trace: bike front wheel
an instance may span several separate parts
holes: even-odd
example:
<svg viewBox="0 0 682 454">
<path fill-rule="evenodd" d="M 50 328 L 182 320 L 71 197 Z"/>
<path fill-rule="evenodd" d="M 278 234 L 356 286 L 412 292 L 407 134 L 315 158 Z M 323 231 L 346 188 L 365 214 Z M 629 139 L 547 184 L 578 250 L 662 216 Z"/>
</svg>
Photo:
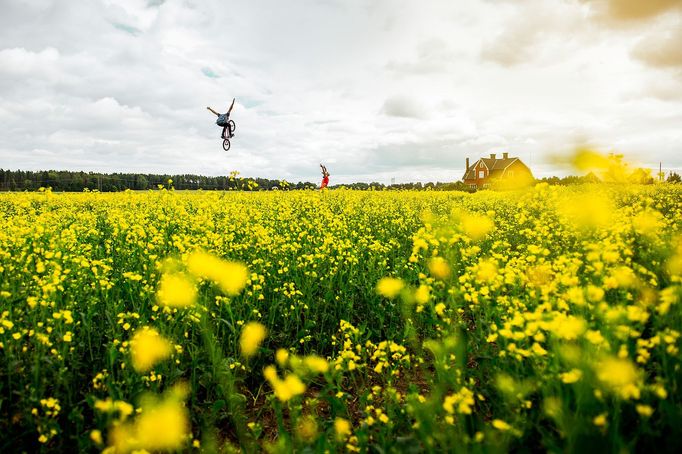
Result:
<svg viewBox="0 0 682 454">
<path fill-rule="evenodd" d="M 233 120 L 229 120 L 228 124 L 229 126 L 230 133 L 233 134 L 236 128 L 235 122 Z"/>
<path fill-rule="evenodd" d="M 225 151 L 229 151 L 231 145 L 229 139 L 224 139 L 223 144 L 223 148 Z"/>
</svg>

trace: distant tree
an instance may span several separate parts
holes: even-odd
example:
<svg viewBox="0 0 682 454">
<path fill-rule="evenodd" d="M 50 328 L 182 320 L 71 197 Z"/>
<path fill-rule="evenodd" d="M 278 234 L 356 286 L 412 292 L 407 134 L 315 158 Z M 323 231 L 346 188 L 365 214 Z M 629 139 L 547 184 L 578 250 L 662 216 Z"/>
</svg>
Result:
<svg viewBox="0 0 682 454">
<path fill-rule="evenodd" d="M 546 183 L 550 185 L 556 185 L 560 184 L 560 178 L 555 176 L 551 176 L 553 177 L 543 177 L 543 178 L 539 180 L 539 182 Z"/>
<path fill-rule="evenodd" d="M 671 172 L 666 181 L 669 183 L 682 183 L 682 178 L 679 174 L 675 172 Z"/>
<path fill-rule="evenodd" d="M 589 172 L 588 174 L 583 177 L 583 182 L 588 183 L 597 183 L 601 182 L 601 181 L 597 175 L 592 172 Z"/>
<path fill-rule="evenodd" d="M 145 190 L 147 189 L 149 184 L 147 178 L 143 175 L 137 175 L 135 185 L 135 189 L 140 190 Z"/>
</svg>

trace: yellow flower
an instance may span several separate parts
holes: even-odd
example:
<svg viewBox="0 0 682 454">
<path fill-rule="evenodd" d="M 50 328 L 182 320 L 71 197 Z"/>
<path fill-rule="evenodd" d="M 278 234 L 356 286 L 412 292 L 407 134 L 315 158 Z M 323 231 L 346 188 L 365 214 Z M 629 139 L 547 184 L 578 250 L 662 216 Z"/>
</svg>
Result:
<svg viewBox="0 0 682 454">
<path fill-rule="evenodd" d="M 345 440 L 351 433 L 351 425 L 349 421 L 340 417 L 336 417 L 334 423 L 334 427 L 337 439 L 340 440 Z"/>
<path fill-rule="evenodd" d="M 133 413 L 134 409 L 133 405 L 130 404 L 124 401 L 115 401 L 113 404 L 114 408 L 119 412 L 120 418 L 120 419 L 124 419 L 131 415 Z"/>
<path fill-rule="evenodd" d="M 566 316 L 562 314 L 554 319 L 551 326 L 552 333 L 562 339 L 571 340 L 576 340 L 586 329 L 586 322 L 581 318 L 573 316 Z"/>
<path fill-rule="evenodd" d="M 141 329 L 137 330 L 130 342 L 131 348 L 131 356 L 133 368 L 138 372 L 143 373 L 149 371 L 154 365 L 170 356 L 172 350 L 171 343 L 158 333 L 154 328 L 144 327 Z"/>
<path fill-rule="evenodd" d="M 430 293 L 429 288 L 427 285 L 420 285 L 416 291 L 415 292 L 414 297 L 416 302 L 421 305 L 425 304 L 429 301 L 430 297 Z"/>
<path fill-rule="evenodd" d="M 69 330 L 69 332 L 65 333 L 63 337 L 64 342 L 71 342 L 72 340 L 72 334 Z"/>
<path fill-rule="evenodd" d="M 606 227 L 612 222 L 614 214 L 614 210 L 612 202 L 606 197 L 600 194 L 594 193 L 587 193 L 583 194 L 577 194 L 563 202 L 557 211 L 567 219 L 567 225 L 574 225 L 580 228 L 593 228 Z"/>
<path fill-rule="evenodd" d="M 625 266 L 621 266 L 612 270 L 611 274 L 617 283 L 619 287 L 627 288 L 636 286 L 637 282 L 637 277 L 633 271 L 633 270 Z"/>
<path fill-rule="evenodd" d="M 279 396 L 281 400 L 285 401 L 293 397 L 304 393 L 307 387 L 302 382 L 297 376 L 293 374 L 287 375 L 282 383 L 282 389 L 280 389 Z"/>
<path fill-rule="evenodd" d="M 102 435 L 100 430 L 92 430 L 90 433 L 90 438 L 95 444 L 100 445 L 103 443 Z"/>
<path fill-rule="evenodd" d="M 325 359 L 320 357 L 316 355 L 309 355 L 304 358 L 304 365 L 309 369 L 314 372 L 319 373 L 325 373 L 329 368 L 329 364 Z"/>
<path fill-rule="evenodd" d="M 242 355 L 247 358 L 252 357 L 257 352 L 258 348 L 266 336 L 267 332 L 266 327 L 257 322 L 249 322 L 243 327 L 240 338 L 240 347 Z"/>
<path fill-rule="evenodd" d="M 572 369 L 571 371 L 564 373 L 560 374 L 561 379 L 563 383 L 571 384 L 576 382 L 580 380 L 582 377 L 582 371 L 578 369 Z"/>
<path fill-rule="evenodd" d="M 283 381 L 278 376 L 274 366 L 270 365 L 264 369 L 264 376 L 268 381 L 272 387 L 276 397 L 282 402 L 286 402 L 292 398 L 305 392 L 306 387 L 296 375 L 292 374 L 287 375 Z"/>
<path fill-rule="evenodd" d="M 380 279 L 377 285 L 376 289 L 378 294 L 387 298 L 391 299 L 396 297 L 404 287 L 404 282 L 400 279 L 388 277 L 383 277 L 385 278 Z"/>
<path fill-rule="evenodd" d="M 112 429 L 110 439 L 116 452 L 127 452 L 135 450 L 161 451 L 178 450 L 182 448 L 189 438 L 189 414 L 182 401 L 187 393 L 186 387 L 176 386 L 159 399 L 148 395 L 142 400 L 141 413 L 134 421 L 116 425 Z"/>
<path fill-rule="evenodd" d="M 501 431 L 506 431 L 512 428 L 510 425 L 504 421 L 499 419 L 494 419 L 492 422 L 493 427 Z"/>
<path fill-rule="evenodd" d="M 488 283 L 492 282 L 498 274 L 498 270 L 496 262 L 493 260 L 482 260 L 477 267 L 478 270 L 476 274 L 477 281 Z"/>
<path fill-rule="evenodd" d="M 594 425 L 601 427 L 605 426 L 607 422 L 605 413 L 602 413 L 594 418 L 593 421 Z"/>
<path fill-rule="evenodd" d="M 150 450 L 165 450 L 178 449 L 183 445 L 187 438 L 189 424 L 187 411 L 180 401 L 169 400 L 151 408 L 145 408 L 135 423 L 137 436 L 141 446 L 145 449 Z"/>
<path fill-rule="evenodd" d="M 463 232 L 473 240 L 482 240 L 494 227 L 494 223 L 490 218 L 484 215 L 472 214 L 465 214 L 461 220 L 461 227 Z"/>
<path fill-rule="evenodd" d="M 601 332 L 594 330 L 588 330 L 585 334 L 585 338 L 590 342 L 593 344 L 597 345 L 601 344 L 605 342 L 605 340 L 601 333 Z"/>
<path fill-rule="evenodd" d="M 428 265 L 429 271 L 434 277 L 438 279 L 443 280 L 447 279 L 451 275 L 451 270 L 447 262 L 441 257 L 434 257 L 429 260 Z"/>
<path fill-rule="evenodd" d="M 463 414 L 471 414 L 474 403 L 473 393 L 467 387 L 462 387 L 459 392 L 445 397 L 442 407 L 448 414 L 454 414 L 455 412 Z"/>
<path fill-rule="evenodd" d="M 658 232 L 664 224 L 663 216 L 659 212 L 651 210 L 646 210 L 639 213 L 632 219 L 633 226 L 638 233 L 650 236 Z"/>
<path fill-rule="evenodd" d="M 605 293 L 603 289 L 599 287 L 592 285 L 588 285 L 587 288 L 587 296 L 590 301 L 595 302 L 599 302 L 603 300 Z"/>
<path fill-rule="evenodd" d="M 114 409 L 112 400 L 109 398 L 105 400 L 96 400 L 94 404 L 95 409 L 99 410 L 97 411 L 106 412 L 104 413 L 110 412 Z"/>
<path fill-rule="evenodd" d="M 182 308 L 194 305 L 197 296 L 197 292 L 193 283 L 182 274 L 179 273 L 175 274 L 164 274 L 160 281 L 157 296 L 159 303 L 165 306 Z"/>
<path fill-rule="evenodd" d="M 664 315 L 668 313 L 672 305 L 678 303 L 678 297 L 677 295 L 678 287 L 673 286 L 664 289 L 659 292 L 659 298 L 661 302 L 656 308 L 657 312 L 662 315 Z"/>
<path fill-rule="evenodd" d="M 246 285 L 248 278 L 248 271 L 247 267 L 238 262 L 227 261 L 204 252 L 194 252 L 188 257 L 187 262 L 189 271 L 195 276 L 210 280 L 216 283 L 225 294 L 232 296 L 238 295 Z"/>
<path fill-rule="evenodd" d="M 434 307 L 435 311 L 439 316 L 443 316 L 446 307 L 444 303 L 439 303 Z"/>
<path fill-rule="evenodd" d="M 281 348 L 276 351 L 276 355 L 275 358 L 277 363 L 281 366 L 285 366 L 287 361 L 289 357 L 289 353 L 286 349 Z"/>
<path fill-rule="evenodd" d="M 651 406 L 647 405 L 638 404 L 637 406 L 636 404 L 636 410 L 641 416 L 645 417 L 649 417 L 653 414 L 654 410 Z"/>
<path fill-rule="evenodd" d="M 639 398 L 640 394 L 640 390 L 637 386 L 637 382 L 639 378 L 639 374 L 636 368 L 629 360 L 618 358 L 607 358 L 596 364 L 596 374 L 598 379 L 615 393 L 624 399 Z"/>
<path fill-rule="evenodd" d="M 666 264 L 666 268 L 670 275 L 674 276 L 678 276 L 682 275 L 682 251 L 678 247 L 678 253 L 674 255 L 670 258 Z"/>
</svg>

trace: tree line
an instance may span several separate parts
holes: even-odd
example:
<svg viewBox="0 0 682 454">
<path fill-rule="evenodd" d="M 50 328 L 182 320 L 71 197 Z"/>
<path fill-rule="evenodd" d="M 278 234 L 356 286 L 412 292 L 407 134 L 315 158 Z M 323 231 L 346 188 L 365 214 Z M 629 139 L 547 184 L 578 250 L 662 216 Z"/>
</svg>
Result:
<svg viewBox="0 0 682 454">
<path fill-rule="evenodd" d="M 54 191 L 65 192 L 80 192 L 85 190 L 105 192 L 111 192 L 127 190 L 145 190 L 171 186 L 178 190 L 245 190 L 302 189 L 317 187 L 314 183 L 308 182 L 289 183 L 284 180 L 274 180 L 262 178 L 241 178 L 236 171 L 227 176 L 208 176 L 188 174 L 177 175 L 163 174 L 117 173 L 103 173 L 75 171 L 34 171 L 8 170 L 0 169 L 0 191 L 33 191 L 43 188 L 50 188 Z"/>
<path fill-rule="evenodd" d="M 0 169 L 0 191 L 35 191 L 41 188 L 50 188 L 54 191 L 65 192 L 81 192 L 85 190 L 105 192 L 111 192 L 127 190 L 143 190 L 173 187 L 178 190 L 243 190 L 247 191 L 268 190 L 291 190 L 314 189 L 319 186 L 311 182 L 290 183 L 284 180 L 274 180 L 263 178 L 241 178 L 237 171 L 225 176 L 207 176 L 188 174 L 179 175 L 128 173 L 103 173 L 76 171 L 29 171 Z M 423 190 L 476 192 L 461 181 L 450 182 L 408 183 L 385 185 L 378 182 L 331 185 L 330 188 L 344 188 L 358 190 Z M 547 177 L 535 181 L 556 185 L 569 185 L 600 182 L 592 173 L 585 176 Z M 680 183 L 680 174 L 672 172 L 665 181 L 672 183 Z M 645 183 L 654 183 L 652 179 Z"/>
</svg>

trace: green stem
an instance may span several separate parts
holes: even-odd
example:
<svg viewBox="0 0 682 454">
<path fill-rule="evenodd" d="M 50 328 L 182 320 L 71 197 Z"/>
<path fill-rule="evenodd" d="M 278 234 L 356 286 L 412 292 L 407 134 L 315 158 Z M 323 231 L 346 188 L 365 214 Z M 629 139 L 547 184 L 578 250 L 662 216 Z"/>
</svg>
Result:
<svg viewBox="0 0 682 454">
<path fill-rule="evenodd" d="M 201 318 L 202 337 L 206 350 L 209 355 L 212 367 L 212 373 L 226 402 L 236 433 L 242 451 L 249 453 L 254 452 L 251 442 L 247 435 L 246 424 L 243 409 L 239 403 L 236 394 L 235 378 L 233 374 L 224 362 L 224 357 L 214 334 L 213 328 L 208 321 L 208 314 L 206 311 Z"/>
</svg>

